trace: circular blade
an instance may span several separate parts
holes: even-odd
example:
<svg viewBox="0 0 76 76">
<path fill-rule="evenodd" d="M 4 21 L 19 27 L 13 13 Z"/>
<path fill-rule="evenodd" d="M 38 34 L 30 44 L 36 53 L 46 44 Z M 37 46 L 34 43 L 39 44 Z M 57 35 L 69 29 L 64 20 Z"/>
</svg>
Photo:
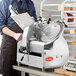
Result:
<svg viewBox="0 0 76 76">
<path fill-rule="evenodd" d="M 46 27 L 42 30 L 43 34 L 42 35 L 41 40 L 46 43 L 54 41 L 58 36 L 61 31 L 61 27 L 57 22 L 53 22 L 49 24 L 48 23 L 47 27 Z"/>
</svg>

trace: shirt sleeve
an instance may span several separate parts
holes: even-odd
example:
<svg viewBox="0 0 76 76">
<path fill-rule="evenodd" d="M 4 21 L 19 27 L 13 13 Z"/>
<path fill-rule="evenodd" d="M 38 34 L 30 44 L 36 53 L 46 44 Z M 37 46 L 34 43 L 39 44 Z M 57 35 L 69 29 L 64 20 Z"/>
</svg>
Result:
<svg viewBox="0 0 76 76">
<path fill-rule="evenodd" d="M 36 9 L 35 8 L 34 4 L 32 0 L 29 0 L 29 5 L 30 15 L 33 16 L 35 21 L 37 21 Z"/>
<path fill-rule="evenodd" d="M 4 17 L 1 12 L 0 13 L 0 31 L 2 35 L 2 30 L 5 26 L 6 28 L 5 21 Z"/>
<path fill-rule="evenodd" d="M 3 28 L 8 26 L 5 24 L 7 23 L 7 19 L 8 13 L 7 15 L 8 10 L 7 7 L 8 7 L 5 0 L 5 3 L 4 0 L 2 0 L 4 1 L 0 3 L 0 30 L 1 34 L 3 34 L 2 31 Z"/>
</svg>

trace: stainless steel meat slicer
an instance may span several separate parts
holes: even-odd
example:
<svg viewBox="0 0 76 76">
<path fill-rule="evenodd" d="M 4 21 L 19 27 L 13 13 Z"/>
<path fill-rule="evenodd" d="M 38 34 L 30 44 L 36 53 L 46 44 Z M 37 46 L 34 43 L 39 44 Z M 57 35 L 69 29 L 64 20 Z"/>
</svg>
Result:
<svg viewBox="0 0 76 76">
<path fill-rule="evenodd" d="M 9 9 L 10 10 L 12 19 L 21 27 L 22 30 L 23 28 L 24 33 L 23 31 L 23 36 L 22 41 L 20 41 L 18 42 L 17 53 L 17 61 L 18 63 L 34 67 L 39 68 L 43 69 L 42 70 L 46 69 L 51 68 L 61 67 L 66 64 L 67 61 L 69 56 L 69 51 L 68 46 L 66 41 L 63 37 L 62 34 L 63 36 L 64 26 L 65 26 L 63 21 L 57 20 L 53 21 L 52 22 L 50 18 L 48 21 L 48 23 L 45 18 L 42 18 L 40 17 L 37 22 L 33 22 L 35 21 L 30 16 L 28 13 L 18 14 L 12 6 L 10 4 Z"/>
<path fill-rule="evenodd" d="M 47 22 L 45 18 L 39 18 L 39 20 L 31 25 L 32 26 L 29 26 L 25 28 L 24 29 L 23 37 L 22 41 L 20 41 L 18 42 L 17 55 L 17 61 L 18 63 L 34 67 L 44 69 L 42 70 L 50 68 L 62 67 L 65 63 L 66 64 L 67 61 L 69 56 L 69 51 L 68 46 L 66 41 L 63 37 L 62 35 L 63 35 L 64 28 L 64 24 L 63 22 L 58 20 L 52 21 L 49 20 L 47 24 Z"/>
</svg>

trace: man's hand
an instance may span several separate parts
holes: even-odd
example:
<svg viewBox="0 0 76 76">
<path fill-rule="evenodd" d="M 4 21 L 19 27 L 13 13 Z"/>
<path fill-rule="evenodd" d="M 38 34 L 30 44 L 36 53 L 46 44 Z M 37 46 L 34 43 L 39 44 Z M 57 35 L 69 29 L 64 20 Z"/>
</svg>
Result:
<svg viewBox="0 0 76 76">
<path fill-rule="evenodd" d="M 22 39 L 22 33 L 15 33 L 13 38 L 18 41 L 21 41 Z"/>
</svg>

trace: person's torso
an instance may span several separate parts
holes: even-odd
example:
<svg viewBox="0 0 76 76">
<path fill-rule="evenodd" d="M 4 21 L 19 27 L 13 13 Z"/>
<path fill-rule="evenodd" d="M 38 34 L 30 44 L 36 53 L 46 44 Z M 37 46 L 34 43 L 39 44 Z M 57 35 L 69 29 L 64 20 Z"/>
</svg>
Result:
<svg viewBox="0 0 76 76">
<path fill-rule="evenodd" d="M 32 16 L 35 17 L 36 17 L 35 11 L 34 6 L 31 0 L 22 0 L 22 4 L 20 0 L 2 0 L 1 4 L 0 2 L 0 6 L 2 9 L 1 10 L 4 16 L 5 18 L 6 16 L 6 21 L 5 25 L 7 25 L 7 27 L 11 27 L 15 22 L 14 21 L 11 17 L 11 13 L 10 12 L 9 7 L 11 4 L 13 8 L 19 10 L 17 11 L 21 13 L 22 12 L 22 13 L 27 12 Z M 32 12 L 31 14 L 31 10 L 33 10 L 35 12 Z M 29 5 L 28 7 L 28 2 L 26 1 L 29 1 Z M 29 9 L 30 10 L 30 14 L 29 11 Z M 32 14 L 34 13 L 34 16 Z M 32 8 L 31 6 L 32 4 Z M 30 9 L 29 8 L 30 5 Z M 21 11 L 21 10 L 22 10 L 23 11 Z"/>
</svg>

